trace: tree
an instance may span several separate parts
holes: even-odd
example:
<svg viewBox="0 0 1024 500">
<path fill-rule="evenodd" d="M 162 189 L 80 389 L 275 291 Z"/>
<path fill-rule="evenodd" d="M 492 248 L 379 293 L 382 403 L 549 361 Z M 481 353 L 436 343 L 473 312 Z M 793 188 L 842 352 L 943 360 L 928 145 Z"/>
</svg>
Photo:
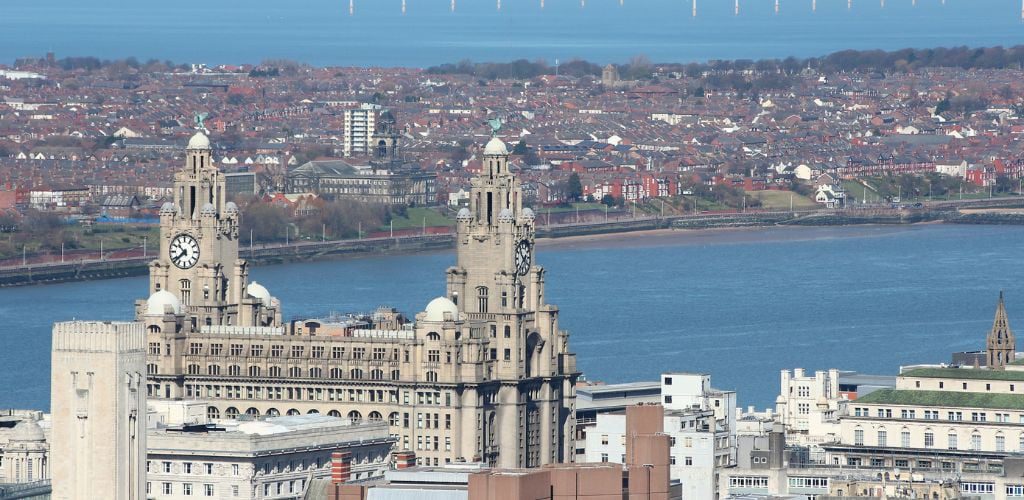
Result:
<svg viewBox="0 0 1024 500">
<path fill-rule="evenodd" d="M 526 155 L 527 151 L 528 151 L 528 147 L 525 140 L 521 140 L 514 146 L 512 154 L 523 156 L 521 155 Z"/>
<path fill-rule="evenodd" d="M 581 181 L 578 173 L 574 172 L 569 176 L 567 183 L 566 192 L 567 198 L 571 201 L 579 201 L 583 195 L 583 190 Z"/>
<path fill-rule="evenodd" d="M 617 201 L 614 196 L 610 194 L 606 194 L 601 198 L 601 203 L 608 207 L 612 207 L 616 205 Z"/>
</svg>

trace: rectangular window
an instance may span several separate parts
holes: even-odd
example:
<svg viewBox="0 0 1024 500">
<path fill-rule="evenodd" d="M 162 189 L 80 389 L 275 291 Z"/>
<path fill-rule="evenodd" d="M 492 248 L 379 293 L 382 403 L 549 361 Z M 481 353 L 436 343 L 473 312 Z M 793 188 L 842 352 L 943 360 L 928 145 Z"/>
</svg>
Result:
<svg viewBox="0 0 1024 500">
<path fill-rule="evenodd" d="M 208 497 L 213 497 L 214 495 L 214 485 L 212 484 L 204 484 L 204 495 Z"/>
<path fill-rule="evenodd" d="M 927 449 L 934 446 L 934 434 L 930 432 L 926 432 L 924 435 L 924 445 Z"/>
<path fill-rule="evenodd" d="M 1005 437 L 1001 435 L 997 435 L 995 438 L 995 446 L 997 452 L 1005 452 Z"/>
<path fill-rule="evenodd" d="M 886 447 L 887 445 L 887 432 L 884 430 L 879 430 L 877 434 L 878 442 L 878 446 L 881 447 Z"/>
<path fill-rule="evenodd" d="M 187 496 L 191 496 L 193 493 L 193 487 L 192 483 L 184 483 L 183 486 L 183 495 Z"/>
<path fill-rule="evenodd" d="M 166 482 L 162 484 L 162 493 L 165 495 L 171 495 L 173 490 L 172 489 L 172 483 Z"/>
<path fill-rule="evenodd" d="M 904 431 L 902 432 L 901 433 L 901 446 L 904 448 L 910 448 L 911 435 L 909 431 Z"/>
<path fill-rule="evenodd" d="M 957 435 L 954 433 L 950 433 L 948 436 L 948 449 L 951 450 L 956 450 L 957 448 Z"/>
<path fill-rule="evenodd" d="M 864 444 L 864 431 L 860 429 L 858 429 L 854 431 L 854 437 L 855 445 L 859 446 L 863 446 Z"/>
</svg>

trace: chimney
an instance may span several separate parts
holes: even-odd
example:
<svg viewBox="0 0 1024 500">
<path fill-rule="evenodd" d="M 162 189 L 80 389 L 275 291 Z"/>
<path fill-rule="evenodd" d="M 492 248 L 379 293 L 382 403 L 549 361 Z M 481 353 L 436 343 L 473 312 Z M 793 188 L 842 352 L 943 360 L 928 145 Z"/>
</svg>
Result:
<svg viewBox="0 0 1024 500">
<path fill-rule="evenodd" d="M 411 451 L 402 451 L 394 453 L 395 468 L 400 470 L 415 467 L 416 465 L 416 454 Z"/>
<path fill-rule="evenodd" d="M 351 452 L 333 452 L 331 455 L 331 478 L 332 484 L 340 484 L 348 482 L 351 478 L 351 460 L 352 456 Z"/>
</svg>

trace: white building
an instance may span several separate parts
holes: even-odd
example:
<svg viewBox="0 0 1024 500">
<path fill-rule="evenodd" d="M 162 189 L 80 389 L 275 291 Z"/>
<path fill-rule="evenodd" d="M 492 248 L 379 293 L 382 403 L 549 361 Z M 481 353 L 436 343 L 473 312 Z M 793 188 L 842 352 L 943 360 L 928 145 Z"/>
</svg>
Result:
<svg viewBox="0 0 1024 500">
<path fill-rule="evenodd" d="M 379 105 L 363 104 L 358 108 L 346 110 L 344 114 L 344 156 L 365 155 L 370 153 L 369 141 L 371 136 L 375 131 L 377 115 L 381 108 Z"/>
<path fill-rule="evenodd" d="M 717 473 L 720 468 L 734 465 L 736 455 L 736 394 L 732 391 L 722 391 L 711 388 L 709 375 L 688 373 L 667 373 L 662 376 L 661 383 L 662 404 L 665 408 L 664 425 L 665 433 L 671 436 L 670 477 L 681 482 L 684 499 L 717 499 Z M 597 413 L 595 425 L 586 432 L 585 462 L 625 463 L 626 417 L 625 412 Z"/>
<path fill-rule="evenodd" d="M 288 500 L 303 498 L 312 480 L 330 477 L 332 455 L 340 454 L 347 458 L 353 480 L 381 477 L 391 465 L 390 455 L 395 439 L 389 435 L 387 423 L 382 421 L 353 422 L 348 419 L 313 414 L 249 420 L 224 420 L 206 423 L 205 412 L 207 402 L 184 402 L 176 408 L 169 404 L 170 412 L 151 419 L 159 427 L 148 430 L 147 490 L 149 500 L 189 499 L 199 497 Z M 163 422 L 175 424 L 168 427 Z"/>
<path fill-rule="evenodd" d="M 73 500 L 89 498 L 100 498 L 112 500 L 140 500 L 145 498 L 144 464 L 146 451 L 145 413 L 146 395 L 142 389 L 145 383 L 145 333 L 141 322 L 123 322 L 73 321 L 55 324 L 53 329 L 51 386 L 52 438 L 50 459 L 52 474 L 52 498 L 56 500 Z"/>
</svg>

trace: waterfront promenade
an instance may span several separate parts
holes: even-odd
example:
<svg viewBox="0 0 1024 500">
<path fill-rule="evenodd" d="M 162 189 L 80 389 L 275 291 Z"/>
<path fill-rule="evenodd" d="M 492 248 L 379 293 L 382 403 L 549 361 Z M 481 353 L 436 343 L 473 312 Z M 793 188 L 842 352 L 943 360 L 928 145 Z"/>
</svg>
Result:
<svg viewBox="0 0 1024 500">
<path fill-rule="evenodd" d="M 845 209 L 825 209 L 789 211 L 767 211 L 761 210 L 729 211 L 660 217 L 654 216 L 624 218 L 601 221 L 538 225 L 537 238 L 559 238 L 662 229 L 697 229 L 799 225 L 903 224 L 929 222 L 1000 224 L 1024 224 L 1024 213 L 964 213 L 958 209 L 1009 208 L 1022 206 L 1022 200 L 1018 197 L 971 200 L 923 202 L 919 205 L 857 207 Z M 455 237 L 449 233 L 436 234 L 425 229 L 421 234 L 333 241 L 306 241 L 260 244 L 241 248 L 241 256 L 256 265 L 263 265 L 336 258 L 442 250 L 453 247 Z M 0 287 L 96 279 L 106 279 L 145 274 L 147 266 L 153 255 L 140 248 L 99 254 L 92 251 L 93 258 L 63 259 L 57 256 L 34 256 L 33 261 L 0 263 Z"/>
</svg>

